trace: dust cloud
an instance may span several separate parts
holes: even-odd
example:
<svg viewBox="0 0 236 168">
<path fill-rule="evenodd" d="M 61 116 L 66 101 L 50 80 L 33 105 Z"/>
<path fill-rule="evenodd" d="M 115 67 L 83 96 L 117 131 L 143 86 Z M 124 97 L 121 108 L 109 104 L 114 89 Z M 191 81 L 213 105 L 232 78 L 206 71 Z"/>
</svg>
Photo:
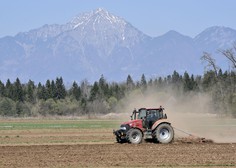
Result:
<svg viewBox="0 0 236 168">
<path fill-rule="evenodd" d="M 212 105 L 211 96 L 201 93 L 183 93 L 169 89 L 159 91 L 157 90 L 148 89 L 144 94 L 140 90 L 136 90 L 131 93 L 122 100 L 120 105 L 117 110 L 123 114 L 120 120 L 128 121 L 131 114 L 134 108 L 138 109 L 142 107 L 149 108 L 156 108 L 160 106 L 164 107 L 168 118 L 172 125 L 175 129 L 175 137 L 186 137 L 191 135 L 194 136 L 213 140 L 214 142 L 221 143 L 236 143 L 236 119 L 224 117 L 216 114 L 220 112 L 218 112 L 213 110 Z"/>
</svg>

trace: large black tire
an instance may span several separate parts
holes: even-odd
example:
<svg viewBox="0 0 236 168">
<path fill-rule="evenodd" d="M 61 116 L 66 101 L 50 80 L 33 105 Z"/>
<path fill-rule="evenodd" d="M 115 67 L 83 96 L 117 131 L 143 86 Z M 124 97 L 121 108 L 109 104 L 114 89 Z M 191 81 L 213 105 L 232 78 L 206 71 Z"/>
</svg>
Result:
<svg viewBox="0 0 236 168">
<path fill-rule="evenodd" d="M 174 138 L 174 131 L 172 126 L 166 123 L 162 123 L 164 124 L 161 124 L 156 128 L 155 135 L 157 142 L 163 143 L 167 144 L 165 143 L 170 143 Z"/>
<path fill-rule="evenodd" d="M 142 132 L 138 129 L 130 129 L 127 133 L 127 139 L 129 143 L 138 144 L 142 142 L 143 137 Z"/>
</svg>

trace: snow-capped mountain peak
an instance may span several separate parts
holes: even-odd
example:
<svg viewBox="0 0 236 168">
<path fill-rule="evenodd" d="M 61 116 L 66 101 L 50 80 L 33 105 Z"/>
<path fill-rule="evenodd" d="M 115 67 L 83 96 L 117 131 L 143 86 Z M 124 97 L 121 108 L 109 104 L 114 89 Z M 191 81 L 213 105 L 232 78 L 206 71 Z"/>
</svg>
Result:
<svg viewBox="0 0 236 168">
<path fill-rule="evenodd" d="M 69 22 L 61 25 L 59 24 L 46 25 L 26 32 L 20 33 L 13 37 L 8 37 L 0 38 L 0 68 L 1 72 L 0 77 L 3 80 L 10 78 L 14 80 L 17 77 L 23 77 L 22 80 L 27 81 L 29 78 L 37 81 L 43 81 L 47 79 L 53 79 L 58 76 L 62 76 L 67 81 L 80 80 L 84 79 L 95 80 L 102 74 L 111 80 L 123 80 L 129 74 L 136 78 L 142 74 L 148 75 L 152 74 L 163 75 L 171 74 L 175 70 L 182 72 L 187 71 L 191 73 L 198 73 L 204 69 L 200 63 L 200 58 L 203 51 L 212 53 L 223 46 L 228 48 L 232 46 L 231 42 L 236 40 L 236 30 L 224 27 L 212 27 L 205 30 L 194 38 L 183 35 L 175 31 L 170 31 L 163 35 L 158 37 L 149 37 L 134 27 L 128 22 L 122 18 L 113 14 L 102 8 L 99 8 L 92 11 L 80 14 L 76 16 Z"/>
<path fill-rule="evenodd" d="M 98 9 L 94 11 L 94 15 L 95 14 L 97 18 L 101 19 L 105 19 L 109 20 L 111 24 L 114 23 L 118 22 L 121 23 L 125 24 L 126 22 L 122 19 L 117 16 L 114 15 L 110 13 L 106 10 L 102 8 L 98 8 Z"/>
<path fill-rule="evenodd" d="M 106 10 L 102 8 L 99 8 L 90 12 L 80 14 L 73 18 L 68 24 L 71 25 L 72 28 L 75 29 L 81 25 L 85 25 L 90 23 L 92 22 L 94 24 L 98 24 L 102 22 L 104 22 L 112 24 L 118 23 L 116 24 L 121 24 L 125 25 L 127 23 L 124 20 L 119 17 L 114 15 L 110 13 Z"/>
</svg>

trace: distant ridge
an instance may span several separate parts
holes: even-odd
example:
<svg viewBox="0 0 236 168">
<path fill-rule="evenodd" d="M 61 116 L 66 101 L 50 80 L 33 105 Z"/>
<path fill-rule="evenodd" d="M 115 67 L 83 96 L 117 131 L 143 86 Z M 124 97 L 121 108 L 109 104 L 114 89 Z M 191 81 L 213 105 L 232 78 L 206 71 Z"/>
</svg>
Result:
<svg viewBox="0 0 236 168">
<path fill-rule="evenodd" d="M 120 17 L 112 14 L 105 9 L 99 8 L 98 9 L 75 16 L 72 20 L 65 24 L 61 25 L 57 24 L 49 25 L 46 24 L 39 28 L 33 29 L 27 32 L 19 33 L 15 37 L 9 36 L 0 38 L 0 79 L 6 81 L 8 78 L 14 80 L 17 76 L 25 82 L 30 79 L 37 82 L 44 81 L 48 79 L 54 79 L 58 76 L 62 76 L 66 82 L 79 81 L 86 79 L 90 81 L 97 80 L 103 74 L 108 80 L 123 81 L 129 74 L 135 79 L 140 78 L 143 73 L 150 77 L 171 74 L 175 70 L 182 74 L 185 71 L 195 74 L 202 74 L 204 70 L 203 66 L 200 60 L 203 51 L 211 52 L 219 61 L 219 66 L 224 69 L 228 68 L 227 61 L 215 52 L 219 49 L 231 48 L 236 39 L 236 30 L 226 27 L 215 26 L 208 28 L 193 38 L 181 34 L 173 30 L 161 36 L 155 37 L 151 37 L 145 34 Z"/>
</svg>

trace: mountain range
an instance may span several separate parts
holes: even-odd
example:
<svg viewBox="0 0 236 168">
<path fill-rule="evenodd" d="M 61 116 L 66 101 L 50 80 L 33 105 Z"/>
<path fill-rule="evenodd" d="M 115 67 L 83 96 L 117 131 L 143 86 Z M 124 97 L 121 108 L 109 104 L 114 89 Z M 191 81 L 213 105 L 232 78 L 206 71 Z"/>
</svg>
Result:
<svg viewBox="0 0 236 168">
<path fill-rule="evenodd" d="M 211 53 L 216 59 L 216 63 L 223 69 L 227 69 L 229 64 L 224 57 L 217 53 L 218 49 L 224 49 L 231 48 L 236 39 L 236 30 L 226 27 L 218 26 L 210 27 L 205 30 L 193 38 L 181 34 L 172 30 L 161 36 L 155 37 L 151 37 L 140 31 L 122 18 L 112 14 L 104 9 L 99 8 L 90 12 L 80 14 L 67 23 L 61 25 L 57 24 L 49 25 L 45 25 L 39 28 L 31 30 L 27 32 L 21 32 L 14 36 L 7 36 L 0 39 L 0 78 L 3 82 L 9 79 L 15 80 L 18 76 L 22 80 L 26 82 L 30 79 L 37 82 L 43 82 L 49 79 L 54 79 L 61 76 L 66 82 L 80 81 L 86 79 L 90 81 L 98 80 L 102 75 L 110 81 L 124 81 L 129 74 L 135 79 L 139 79 L 143 73 L 149 77 L 154 77 L 172 74 L 174 70 L 180 73 L 188 72 L 194 74 L 203 74 L 204 70 L 204 66 L 200 59 L 204 51 Z"/>
</svg>

